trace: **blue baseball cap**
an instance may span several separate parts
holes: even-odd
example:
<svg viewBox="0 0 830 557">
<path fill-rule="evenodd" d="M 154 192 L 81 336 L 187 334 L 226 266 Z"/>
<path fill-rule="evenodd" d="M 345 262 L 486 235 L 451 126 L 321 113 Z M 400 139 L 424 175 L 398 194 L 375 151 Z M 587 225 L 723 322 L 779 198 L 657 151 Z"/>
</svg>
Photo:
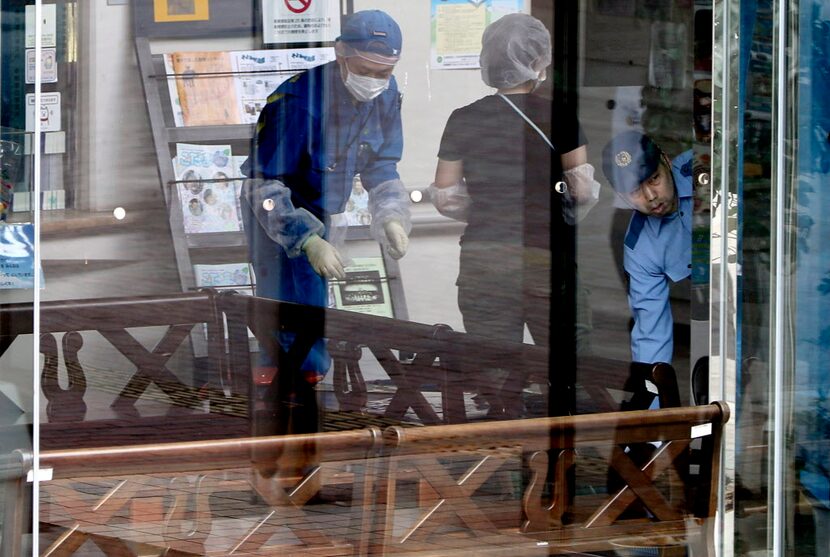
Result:
<svg viewBox="0 0 830 557">
<path fill-rule="evenodd" d="M 336 39 L 345 46 L 344 56 L 358 56 L 383 64 L 394 65 L 399 60 L 402 46 L 402 34 L 399 26 L 389 15 L 380 10 L 367 10 L 355 12 L 344 21 L 340 36 Z"/>
<path fill-rule="evenodd" d="M 617 193 L 624 194 L 629 194 L 637 190 L 641 183 L 653 175 L 657 170 L 663 152 L 652 139 L 648 136 L 636 131 L 626 131 L 614 137 L 605 147 L 603 151 L 603 172 Z"/>
</svg>

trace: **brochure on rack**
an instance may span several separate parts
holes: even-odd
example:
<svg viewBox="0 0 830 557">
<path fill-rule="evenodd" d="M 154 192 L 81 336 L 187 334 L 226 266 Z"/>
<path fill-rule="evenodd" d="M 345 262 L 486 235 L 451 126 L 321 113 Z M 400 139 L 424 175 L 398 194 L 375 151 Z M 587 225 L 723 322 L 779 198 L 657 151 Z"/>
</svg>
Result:
<svg viewBox="0 0 830 557">
<path fill-rule="evenodd" d="M 239 232 L 242 228 L 238 204 L 238 195 L 240 186 L 237 173 L 230 145 L 210 145 L 176 144 L 177 156 L 174 163 L 177 182 L 176 186 L 182 210 L 184 229 L 187 234 L 218 232 Z"/>
<path fill-rule="evenodd" d="M 164 58 L 175 126 L 188 126 L 250 124 L 255 123 L 268 97 L 281 83 L 305 69 L 331 61 L 335 57 L 333 47 L 272 50 L 180 52 L 166 54 Z"/>
</svg>

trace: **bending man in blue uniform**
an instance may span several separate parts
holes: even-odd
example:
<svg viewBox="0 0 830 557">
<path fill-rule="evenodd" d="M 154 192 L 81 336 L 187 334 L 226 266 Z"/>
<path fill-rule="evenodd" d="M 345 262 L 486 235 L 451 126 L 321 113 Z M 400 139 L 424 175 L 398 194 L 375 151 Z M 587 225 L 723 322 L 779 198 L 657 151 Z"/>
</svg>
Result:
<svg viewBox="0 0 830 557">
<path fill-rule="evenodd" d="M 651 365 L 643 366 L 638 364 L 671 363 L 673 351 L 673 323 L 669 295 L 669 281 L 678 282 L 691 275 L 691 256 L 693 193 L 692 182 L 692 152 L 688 151 L 671 160 L 650 137 L 636 131 L 628 131 L 615 136 L 603 149 L 603 171 L 619 197 L 633 210 L 624 241 L 624 268 L 629 280 L 628 299 L 634 322 L 631 337 L 632 367 L 624 389 L 633 393 L 631 398 L 622 404 L 622 410 L 637 410 L 659 407 L 658 390 L 651 380 Z M 651 460 L 656 445 L 644 443 L 628 445 L 627 450 L 630 459 L 641 465 Z M 613 493 L 623 484 L 613 469 L 609 472 L 608 489 Z"/>
<path fill-rule="evenodd" d="M 673 322 L 669 297 L 669 281 L 678 282 L 691 276 L 692 211 L 693 207 L 692 152 L 687 151 L 670 161 L 651 138 L 637 131 L 629 131 L 616 136 L 603 150 L 603 171 L 618 195 L 634 209 L 624 240 L 624 267 L 629 279 L 629 302 L 635 325 L 631 332 L 631 353 L 633 361 L 652 364 L 660 362 L 671 363 L 673 351 Z"/>
<path fill-rule="evenodd" d="M 345 279 L 341 254 L 345 220 L 342 215 L 357 175 L 368 192 L 373 234 L 393 257 L 401 258 L 407 250 L 410 225 L 408 196 L 396 168 L 402 154 L 401 99 L 392 72 L 401 54 L 402 39 L 399 25 L 383 11 L 374 10 L 355 13 L 345 21 L 335 47 L 336 61 L 309 69 L 286 81 L 271 95 L 258 120 L 251 156 L 241 169 L 247 178 L 240 199 L 250 254 L 255 271 L 257 296 L 322 307 L 328 303 L 327 279 Z M 329 370 L 330 360 L 322 339 L 316 343 L 301 367 L 307 383 L 315 383 Z M 293 339 L 288 335 L 281 335 L 280 340 L 286 350 Z M 261 359 L 261 365 L 274 365 Z"/>
</svg>

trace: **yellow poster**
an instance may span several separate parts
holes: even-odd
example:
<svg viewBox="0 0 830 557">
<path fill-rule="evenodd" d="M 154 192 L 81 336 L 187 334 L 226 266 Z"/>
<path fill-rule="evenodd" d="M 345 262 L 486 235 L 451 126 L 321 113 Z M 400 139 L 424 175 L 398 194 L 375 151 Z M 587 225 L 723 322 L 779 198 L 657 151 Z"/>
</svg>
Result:
<svg viewBox="0 0 830 557">
<path fill-rule="evenodd" d="M 204 21 L 209 20 L 209 0 L 154 0 L 154 18 L 155 22 L 171 22 Z"/>
<path fill-rule="evenodd" d="M 529 13 L 530 0 L 431 0 L 431 42 L 430 65 L 432 69 L 473 69 L 479 67 L 479 57 L 483 32 L 487 25 L 508 14 L 517 13 Z"/>
<path fill-rule="evenodd" d="M 177 52 L 166 55 L 166 62 L 171 74 L 175 75 L 176 95 L 184 126 L 228 125 L 241 123 L 241 119 L 230 54 L 222 51 L 206 51 L 204 52 Z"/>
<path fill-rule="evenodd" d="M 445 55 L 463 55 L 471 52 L 476 53 L 481 50 L 481 39 L 484 29 L 488 23 L 486 7 L 469 4 L 440 5 L 436 11 L 436 50 Z"/>
</svg>

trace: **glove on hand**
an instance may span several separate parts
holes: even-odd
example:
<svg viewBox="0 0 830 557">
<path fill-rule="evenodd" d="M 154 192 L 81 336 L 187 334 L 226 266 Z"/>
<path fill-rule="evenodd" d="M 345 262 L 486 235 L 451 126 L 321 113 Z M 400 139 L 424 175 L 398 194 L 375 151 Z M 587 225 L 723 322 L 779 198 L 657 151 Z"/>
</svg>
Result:
<svg viewBox="0 0 830 557">
<path fill-rule="evenodd" d="M 314 234 L 307 239 L 302 248 L 306 255 L 314 271 L 323 277 L 329 279 L 335 278 L 341 280 L 346 278 L 341 257 L 337 250 L 328 242 L 318 235 Z"/>
<path fill-rule="evenodd" d="M 564 177 L 571 195 L 575 202 L 580 205 L 591 203 L 591 208 L 599 198 L 600 184 L 594 179 L 595 169 L 590 163 L 584 163 L 573 168 L 564 171 Z"/>
<path fill-rule="evenodd" d="M 388 242 L 387 251 L 392 258 L 397 259 L 403 258 L 408 248 L 409 240 L 405 230 L 401 223 L 395 220 L 391 220 L 384 223 L 384 229 Z"/>
</svg>

